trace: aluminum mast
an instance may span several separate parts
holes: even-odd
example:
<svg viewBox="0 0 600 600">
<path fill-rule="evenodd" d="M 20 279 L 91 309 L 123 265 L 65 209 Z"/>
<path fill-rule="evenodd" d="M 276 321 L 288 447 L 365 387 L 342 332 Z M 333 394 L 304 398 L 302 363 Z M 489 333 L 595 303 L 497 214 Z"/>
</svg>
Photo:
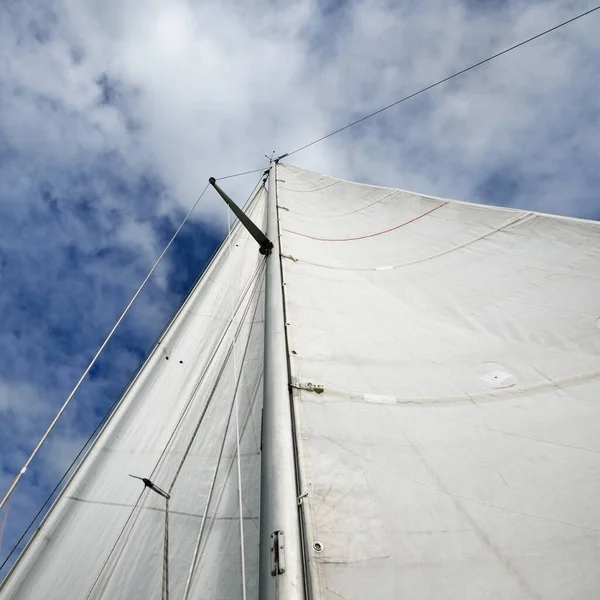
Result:
<svg viewBox="0 0 600 600">
<path fill-rule="evenodd" d="M 264 383 L 263 427 L 261 482 L 260 547 L 260 574 L 259 593 L 261 600 L 301 600 L 305 598 L 296 487 L 294 447 L 292 435 L 292 419 L 290 399 L 285 328 L 276 181 L 277 162 L 273 161 L 269 170 L 267 210 L 267 236 L 273 243 L 273 249 L 267 260 L 265 300 Z"/>
</svg>

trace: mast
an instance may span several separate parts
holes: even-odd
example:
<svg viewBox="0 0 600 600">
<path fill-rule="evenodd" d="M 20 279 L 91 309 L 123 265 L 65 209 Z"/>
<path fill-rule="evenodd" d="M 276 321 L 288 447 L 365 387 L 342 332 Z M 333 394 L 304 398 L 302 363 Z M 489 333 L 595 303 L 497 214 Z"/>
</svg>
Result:
<svg viewBox="0 0 600 600">
<path fill-rule="evenodd" d="M 294 448 L 293 440 L 284 313 L 276 182 L 277 161 L 271 161 L 268 180 L 267 221 L 267 237 L 273 242 L 273 249 L 267 260 L 265 299 L 264 382 L 261 479 L 260 546 L 260 566 L 259 595 L 261 600 L 301 600 L 305 599 L 297 501 Z"/>
</svg>

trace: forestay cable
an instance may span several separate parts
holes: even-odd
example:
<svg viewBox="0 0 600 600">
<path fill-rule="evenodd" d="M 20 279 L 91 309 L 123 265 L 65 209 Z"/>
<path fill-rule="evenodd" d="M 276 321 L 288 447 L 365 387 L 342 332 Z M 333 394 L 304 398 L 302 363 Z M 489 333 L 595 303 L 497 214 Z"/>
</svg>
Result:
<svg viewBox="0 0 600 600">
<path fill-rule="evenodd" d="M 600 9 L 599 5 L 557 25 L 516 44 L 480 61 L 465 68 L 447 77 L 429 85 L 371 113 L 310 142 L 282 155 L 280 159 L 297 153 L 345 130 L 369 119 L 408 100 L 442 84 L 465 73 L 531 42 L 590 14 Z M 225 179 L 259 171 L 261 169 L 257 169 L 215 179 L 219 180 Z"/>
</svg>

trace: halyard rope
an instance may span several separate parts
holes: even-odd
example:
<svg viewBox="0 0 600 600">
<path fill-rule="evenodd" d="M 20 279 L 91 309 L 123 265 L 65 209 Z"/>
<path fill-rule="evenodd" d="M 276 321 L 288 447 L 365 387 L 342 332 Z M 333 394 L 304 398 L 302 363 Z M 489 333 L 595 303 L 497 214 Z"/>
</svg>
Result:
<svg viewBox="0 0 600 600">
<path fill-rule="evenodd" d="M 243 508 L 241 469 L 240 438 L 239 417 L 239 408 L 237 396 L 237 386 L 234 394 L 235 412 L 236 440 L 237 468 L 238 488 L 239 522 L 240 544 L 241 571 L 242 585 L 242 599 L 246 600 L 245 556 L 244 547 Z M 230 265 L 233 264 L 231 224 L 231 212 L 227 206 Z M 237 371 L 236 341 L 234 337 L 233 344 L 233 353 L 234 375 Z M 234 322 L 235 313 L 233 301 L 231 302 L 231 321 Z M 240 378 L 242 376 L 240 371 Z"/>
</svg>

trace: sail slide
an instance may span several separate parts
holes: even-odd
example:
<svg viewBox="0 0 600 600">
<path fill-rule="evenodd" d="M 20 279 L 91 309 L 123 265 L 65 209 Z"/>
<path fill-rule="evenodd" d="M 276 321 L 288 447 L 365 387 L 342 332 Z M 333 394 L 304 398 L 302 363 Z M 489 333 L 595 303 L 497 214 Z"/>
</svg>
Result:
<svg viewBox="0 0 600 600">
<path fill-rule="evenodd" d="M 242 585 L 240 524 L 238 506 L 237 433 L 239 429 L 245 551 L 245 583 L 249 597 L 257 597 L 260 483 L 260 421 L 262 398 L 265 257 L 258 253 L 255 240 L 238 224 L 170 325 L 98 439 L 8 577 L 0 593 L 1 600 L 163 599 L 166 576 L 170 598 L 193 598 L 229 599 L 241 596 Z M 257 226 L 265 228 L 266 190 L 261 186 L 248 209 Z M 129 475 L 147 478 L 170 496 L 168 508 L 168 562 L 164 556 L 166 499 Z"/>
<path fill-rule="evenodd" d="M 281 164 L 277 172 L 289 346 L 299 447 L 310 578 L 314 598 L 355 600 L 364 599 L 588 599 L 600 597 L 600 303 L 600 223 L 437 199 L 401 191 L 349 183 Z"/>
<path fill-rule="evenodd" d="M 407 600 L 588 600 L 600 595 L 600 223 L 434 198 L 400 190 L 346 182 L 288 165 L 271 163 L 269 194 L 261 187 L 249 207 L 249 216 L 262 232 L 267 232 L 267 204 L 277 202 L 280 251 L 264 257 L 251 235 L 238 224 L 182 307 L 88 454 L 0 589 L 0 600 L 163 599 L 218 599 Z M 279 346 L 286 354 L 264 378 L 265 331 L 269 339 L 272 279 L 283 297 Z M 269 512 L 269 489 L 281 490 L 283 479 L 292 483 L 275 503 L 298 526 L 300 541 Z M 292 442 L 291 463 L 269 451 L 272 432 Z M 284 402 L 290 419 L 285 432 L 267 413 Z M 271 379 L 283 382 L 283 395 L 269 393 Z M 305 580 L 289 593 L 292 570 Z M 283 475 L 263 485 L 270 468 Z M 148 478 L 158 491 L 129 475 Z M 259 547 L 260 538 L 273 540 L 271 548 Z M 265 388 L 264 432 L 260 427 Z M 238 465 L 242 474 L 239 502 Z"/>
</svg>

